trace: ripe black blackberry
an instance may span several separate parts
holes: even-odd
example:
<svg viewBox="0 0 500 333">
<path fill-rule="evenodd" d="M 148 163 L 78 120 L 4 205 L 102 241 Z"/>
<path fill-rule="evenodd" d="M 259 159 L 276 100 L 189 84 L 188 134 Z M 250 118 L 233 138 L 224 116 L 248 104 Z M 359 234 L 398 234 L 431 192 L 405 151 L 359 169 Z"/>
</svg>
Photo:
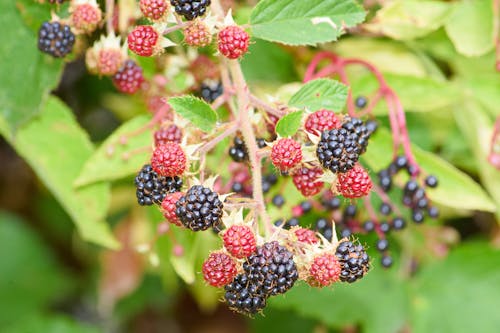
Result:
<svg viewBox="0 0 500 333">
<path fill-rule="evenodd" d="M 356 118 L 346 118 L 341 128 L 324 131 L 318 144 L 316 151 L 317 156 L 323 167 L 335 173 L 344 173 L 353 168 L 358 160 L 360 155 L 365 152 L 367 147 L 369 138 L 371 133 L 362 121 Z"/>
<path fill-rule="evenodd" d="M 221 82 L 219 82 L 211 80 L 205 80 L 201 85 L 199 93 L 199 96 L 208 103 L 212 103 L 214 101 L 220 96 L 222 95 L 223 91 L 223 87 Z"/>
<path fill-rule="evenodd" d="M 167 177 L 159 176 L 152 168 L 150 164 L 145 164 L 138 173 L 134 181 L 136 188 L 136 195 L 139 205 L 152 205 L 153 203 L 160 204 L 168 193 L 172 193 L 180 190 L 184 182 L 178 177 Z"/>
<path fill-rule="evenodd" d="M 179 15 L 183 16 L 186 20 L 191 21 L 197 17 L 202 16 L 206 13 L 207 7 L 211 4 L 211 0 L 171 0 L 170 3 L 175 8 L 175 12 Z"/>
<path fill-rule="evenodd" d="M 233 161 L 238 162 L 242 162 L 246 160 L 248 160 L 248 153 L 247 148 L 241 136 L 237 135 L 233 140 L 233 144 L 234 145 L 229 148 L 229 154 Z"/>
<path fill-rule="evenodd" d="M 75 41 L 75 36 L 69 27 L 71 26 L 57 22 L 44 22 L 39 29 L 38 34 L 38 46 L 39 50 L 52 56 L 58 58 L 64 57 L 72 51 Z"/>
<path fill-rule="evenodd" d="M 227 304 L 230 309 L 239 313 L 247 315 L 254 315 L 266 307 L 267 294 L 263 292 L 262 284 L 255 283 L 249 279 L 246 273 L 236 275 L 232 282 L 225 286 L 225 292 L 224 297 Z"/>
<path fill-rule="evenodd" d="M 293 254 L 283 246 L 279 245 L 277 241 L 272 241 L 257 247 L 256 252 L 249 257 L 243 265 L 243 270 L 246 273 L 251 284 L 257 285 L 261 285 L 265 294 L 270 296 L 275 295 L 282 294 L 289 290 L 293 286 L 299 275 L 295 262 L 293 260 Z"/>
<path fill-rule="evenodd" d="M 345 240 L 340 242 L 336 250 L 336 255 L 341 265 L 341 269 L 340 280 L 344 282 L 352 283 L 361 278 L 367 273 L 370 267 L 369 257 L 366 252 L 362 245 L 358 244 L 356 245 L 349 241 Z"/>
<path fill-rule="evenodd" d="M 195 185 L 190 188 L 185 195 L 178 200 L 176 204 L 176 209 L 175 213 L 185 227 L 194 231 L 201 231 L 217 225 L 221 222 L 223 211 L 223 204 L 219 198 L 218 194 L 210 189 L 199 185 Z"/>
<path fill-rule="evenodd" d="M 367 106 L 368 101 L 366 97 L 362 96 L 358 96 L 355 100 L 355 104 L 357 108 L 362 109 Z"/>
</svg>

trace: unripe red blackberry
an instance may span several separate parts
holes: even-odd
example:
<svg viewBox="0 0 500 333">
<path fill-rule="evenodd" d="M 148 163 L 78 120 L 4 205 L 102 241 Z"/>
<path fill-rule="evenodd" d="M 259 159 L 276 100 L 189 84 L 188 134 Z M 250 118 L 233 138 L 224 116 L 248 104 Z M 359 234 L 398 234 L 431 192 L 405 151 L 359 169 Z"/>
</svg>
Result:
<svg viewBox="0 0 500 333">
<path fill-rule="evenodd" d="M 179 199 L 184 195 L 182 192 L 175 192 L 165 196 L 165 197 L 161 203 L 162 212 L 164 217 L 170 222 L 178 226 L 182 226 L 182 224 L 176 214 L 176 204 Z"/>
<path fill-rule="evenodd" d="M 372 187 L 372 182 L 369 175 L 361 165 L 357 164 L 353 168 L 349 170 L 345 173 L 339 173 L 337 180 L 337 191 L 343 196 L 347 198 L 359 198 L 368 195 Z"/>
<path fill-rule="evenodd" d="M 234 278 L 237 274 L 237 266 L 235 260 L 225 253 L 221 252 L 212 252 L 203 264 L 202 268 L 203 276 L 206 282 L 212 286 L 217 287 L 221 287 L 226 285 L 230 283 Z"/>
<path fill-rule="evenodd" d="M 168 0 L 140 0 L 139 3 L 140 9 L 144 16 L 149 19 L 153 21 L 158 21 L 163 19 L 168 12 L 169 6 Z"/>
<path fill-rule="evenodd" d="M 362 278 L 368 271 L 370 266 L 369 257 L 362 245 L 359 244 L 355 245 L 351 241 L 346 240 L 339 242 L 335 254 L 339 261 L 341 266 L 340 281 L 351 283 Z"/>
<path fill-rule="evenodd" d="M 309 269 L 309 277 L 307 281 L 311 286 L 319 287 L 323 287 L 328 286 L 336 282 L 340 279 L 341 272 L 342 270 L 340 262 L 334 254 L 325 253 L 315 257 Z"/>
<path fill-rule="evenodd" d="M 227 58 L 232 59 L 236 59 L 240 57 L 245 54 L 248 50 L 249 42 L 250 38 L 247 32 L 242 28 L 238 26 L 228 26 L 221 29 L 218 34 L 218 48 L 219 52 Z"/>
<path fill-rule="evenodd" d="M 100 40 L 96 42 L 86 51 L 85 58 L 87 69 L 93 74 L 109 76 L 116 74 L 120 69 L 127 58 L 126 50 L 121 45 L 121 38 L 114 35 L 114 33 L 106 36 L 101 36 Z"/>
<path fill-rule="evenodd" d="M 136 64 L 133 60 L 127 60 L 117 73 L 113 76 L 112 80 L 114 85 L 118 91 L 129 94 L 133 94 L 137 92 L 140 88 L 144 81 L 143 73 L 141 67 Z"/>
<path fill-rule="evenodd" d="M 223 204 L 220 200 L 218 194 L 210 189 L 199 185 L 195 185 L 190 188 L 185 195 L 178 200 L 176 204 L 176 214 L 177 216 L 185 227 L 194 231 L 201 231 L 217 225 L 221 222 L 223 211 Z"/>
<path fill-rule="evenodd" d="M 307 197 L 315 195 L 320 192 L 323 187 L 324 183 L 318 180 L 323 174 L 323 170 L 318 167 L 308 167 L 304 166 L 293 173 L 293 182 L 296 188 L 300 191 L 303 196 Z"/>
<path fill-rule="evenodd" d="M 75 41 L 75 36 L 68 25 L 56 21 L 54 22 L 44 22 L 39 29 L 38 34 L 38 46 L 39 50 L 52 56 L 58 58 L 64 57 L 72 51 Z"/>
<path fill-rule="evenodd" d="M 198 17 L 203 16 L 206 12 L 208 7 L 210 6 L 211 2 L 210 0 L 171 0 L 170 2 L 174 9 L 177 14 L 183 16 L 186 20 L 190 21 Z"/>
<path fill-rule="evenodd" d="M 184 40 L 187 45 L 195 47 L 204 47 L 210 45 L 212 41 L 212 34 L 208 26 L 201 20 L 195 20 L 189 25 L 184 29 Z"/>
<path fill-rule="evenodd" d="M 256 239 L 254 234 L 252 230 L 249 226 L 243 225 L 233 225 L 224 232 L 223 238 L 224 246 L 229 253 L 236 258 L 242 259 L 247 257 L 254 253 L 256 249 Z"/>
<path fill-rule="evenodd" d="M 293 254 L 283 246 L 279 245 L 275 240 L 264 244 L 256 249 L 255 253 L 251 255 L 243 265 L 243 269 L 247 275 L 250 282 L 257 285 L 261 284 L 265 294 L 270 295 L 275 295 L 282 294 L 291 289 L 298 278 L 298 273 L 296 265 L 293 259 Z"/>
<path fill-rule="evenodd" d="M 170 141 L 156 147 L 151 158 L 151 164 L 153 168 L 159 175 L 171 177 L 175 176 L 179 176 L 183 174 L 186 169 L 187 165 L 187 160 L 186 155 L 181 147 L 178 143 Z"/>
<path fill-rule="evenodd" d="M 236 276 L 234 280 L 225 286 L 225 292 L 224 297 L 228 307 L 232 310 L 245 315 L 253 315 L 265 308 L 268 296 L 264 291 L 261 283 L 256 283 L 250 280 L 247 274 L 243 273 Z"/>
<path fill-rule="evenodd" d="M 338 128 L 341 126 L 341 122 L 337 116 L 336 116 L 335 112 L 327 110 L 319 110 L 309 115 L 306 119 L 304 127 L 306 131 L 312 134 L 318 135 L 322 133 L 323 131 Z"/>
<path fill-rule="evenodd" d="M 299 242 L 310 244 L 315 244 L 319 242 L 319 240 L 314 231 L 310 230 L 310 229 L 298 227 L 299 228 L 293 229 L 292 229 Z"/>
<path fill-rule="evenodd" d="M 177 177 L 172 178 L 158 175 L 148 163 L 141 168 L 134 180 L 136 188 L 136 194 L 139 205 L 151 205 L 154 203 L 160 204 L 168 193 L 179 191 L 183 183 L 181 179 Z"/>
<path fill-rule="evenodd" d="M 148 25 L 139 25 L 134 28 L 129 34 L 127 38 L 128 46 L 131 51 L 140 56 L 149 57 L 160 53 L 163 49 L 160 44 L 160 35 L 158 31 L 152 26 Z"/>
<path fill-rule="evenodd" d="M 95 0 L 72 0 L 69 11 L 71 14 L 70 19 L 73 27 L 77 32 L 84 33 L 92 33 L 98 26 L 102 19 L 102 12 Z"/>
<path fill-rule="evenodd" d="M 273 165 L 281 171 L 287 171 L 297 166 L 301 162 L 302 158 L 302 152 L 300 144 L 294 140 L 289 138 L 282 138 L 274 143 L 271 152 L 271 158 Z"/>
<path fill-rule="evenodd" d="M 347 118 L 343 123 L 341 128 L 323 132 L 317 147 L 316 152 L 318 159 L 324 168 L 328 169 L 334 173 L 344 173 L 353 168 L 358 160 L 360 155 L 365 152 L 371 133 L 360 119 L 354 118 Z"/>
<path fill-rule="evenodd" d="M 167 143 L 168 142 L 173 142 L 180 143 L 182 140 L 182 131 L 179 127 L 174 124 L 172 124 L 165 128 L 163 128 L 163 127 L 156 131 L 155 130 L 154 136 L 155 146 L 163 145 Z"/>
</svg>

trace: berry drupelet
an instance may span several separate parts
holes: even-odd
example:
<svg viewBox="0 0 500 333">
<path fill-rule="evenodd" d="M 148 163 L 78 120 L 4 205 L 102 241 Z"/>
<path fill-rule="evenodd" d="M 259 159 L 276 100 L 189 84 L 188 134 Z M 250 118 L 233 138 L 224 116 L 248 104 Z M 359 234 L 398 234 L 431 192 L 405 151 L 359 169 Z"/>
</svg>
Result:
<svg viewBox="0 0 500 333">
<path fill-rule="evenodd" d="M 152 168 L 150 164 L 145 164 L 135 178 L 136 194 L 139 205 L 151 205 L 154 203 L 160 204 L 168 193 L 171 193 L 179 191 L 183 184 L 182 180 L 177 177 L 167 177 L 159 176 Z"/>
<path fill-rule="evenodd" d="M 75 36 L 71 30 L 70 26 L 56 21 L 57 22 L 44 22 L 41 26 L 38 32 L 38 46 L 39 50 L 56 58 L 62 58 L 72 51 L 75 41 Z"/>
<path fill-rule="evenodd" d="M 224 297 L 229 308 L 234 311 L 246 315 L 253 315 L 265 308 L 268 296 L 264 293 L 261 282 L 255 283 L 249 279 L 247 274 L 243 273 L 236 276 L 233 281 L 226 285 Z"/>
<path fill-rule="evenodd" d="M 351 283 L 361 278 L 368 272 L 370 265 L 369 261 L 369 257 L 366 252 L 362 245 L 358 244 L 358 245 L 353 244 L 351 241 L 345 240 L 340 242 L 336 250 L 336 255 L 341 265 L 340 281 Z"/>
<path fill-rule="evenodd" d="M 248 153 L 247 148 L 241 136 L 237 135 L 233 140 L 233 144 L 234 145 L 229 148 L 229 154 L 233 161 L 238 162 L 242 162 L 248 160 Z"/>
<path fill-rule="evenodd" d="M 194 231 L 201 231 L 217 225 L 221 222 L 223 211 L 223 204 L 219 198 L 218 194 L 210 189 L 199 185 L 195 185 L 190 188 L 185 195 L 178 200 L 176 204 L 176 215 L 185 227 Z"/>
<path fill-rule="evenodd" d="M 186 20 L 190 21 L 196 18 L 202 16 L 206 13 L 208 7 L 210 6 L 211 2 L 210 0 L 171 0 L 170 3 L 174 7 L 175 11 L 178 15 L 183 16 Z"/>
</svg>

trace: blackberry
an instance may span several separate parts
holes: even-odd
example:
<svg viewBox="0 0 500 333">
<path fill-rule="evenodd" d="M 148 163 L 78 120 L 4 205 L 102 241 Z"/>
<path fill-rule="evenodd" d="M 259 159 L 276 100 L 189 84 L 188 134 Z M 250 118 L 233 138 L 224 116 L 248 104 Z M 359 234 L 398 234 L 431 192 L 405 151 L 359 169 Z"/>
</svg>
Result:
<svg viewBox="0 0 500 333">
<path fill-rule="evenodd" d="M 427 212 L 428 212 L 429 217 L 433 218 L 437 218 L 439 215 L 439 209 L 436 207 L 433 206 L 429 207 Z"/>
<path fill-rule="evenodd" d="M 197 17 L 202 16 L 206 13 L 207 7 L 211 4 L 211 0 L 171 0 L 170 3 L 175 8 L 175 12 L 179 15 L 183 16 L 186 20 L 191 21 Z"/>
<path fill-rule="evenodd" d="M 380 186 L 384 192 L 388 192 L 391 189 L 392 185 L 392 179 L 387 169 L 383 169 L 378 173 L 379 183 Z"/>
<path fill-rule="evenodd" d="M 284 197 L 282 195 L 278 194 L 272 198 L 272 202 L 276 207 L 280 208 L 284 205 L 285 201 Z"/>
<path fill-rule="evenodd" d="M 373 221 L 369 220 L 365 222 L 364 221 L 363 228 L 366 232 L 370 232 L 374 230 L 375 229 L 375 225 Z"/>
<path fill-rule="evenodd" d="M 303 201 L 300 203 L 300 207 L 301 207 L 304 214 L 310 212 L 312 210 L 312 206 L 311 202 L 307 201 Z"/>
<path fill-rule="evenodd" d="M 230 283 L 225 286 L 225 292 L 224 297 L 227 304 L 230 309 L 239 313 L 247 315 L 253 315 L 265 308 L 266 304 L 267 296 L 263 291 L 262 284 L 258 283 L 255 283 L 249 279 L 247 273 L 243 274 L 238 274 Z"/>
<path fill-rule="evenodd" d="M 45 21 L 40 27 L 38 33 L 38 46 L 39 50 L 52 56 L 58 58 L 64 57 L 72 51 L 75 41 L 75 36 L 71 30 L 70 26 L 59 22 L 49 22 Z"/>
<path fill-rule="evenodd" d="M 299 219 L 294 217 L 292 218 L 291 218 L 287 221 L 286 222 L 285 227 L 288 229 L 295 226 L 298 226 L 300 221 L 299 220 Z"/>
<path fill-rule="evenodd" d="M 341 238 L 348 238 L 352 235 L 352 231 L 348 228 L 345 228 L 341 231 L 340 236 L 341 234 Z"/>
<path fill-rule="evenodd" d="M 324 168 L 328 169 L 334 173 L 344 173 L 353 168 L 358 160 L 360 155 L 365 152 L 368 144 L 368 140 L 371 133 L 360 119 L 354 118 L 347 118 L 340 129 L 329 130 L 322 132 L 321 138 L 316 150 L 317 157 Z"/>
<path fill-rule="evenodd" d="M 136 195 L 139 205 L 152 205 L 153 203 L 160 204 L 168 193 L 176 192 L 180 190 L 184 182 L 178 177 L 167 177 L 159 176 L 152 168 L 150 164 L 145 164 L 138 173 L 134 181 L 136 188 Z"/>
<path fill-rule="evenodd" d="M 328 221 L 324 218 L 321 218 L 316 221 L 316 229 L 320 231 L 326 229 L 328 225 Z"/>
<path fill-rule="evenodd" d="M 392 266 L 393 261 L 392 257 L 391 257 L 387 255 L 383 255 L 381 259 L 381 263 L 384 268 L 388 268 Z"/>
<path fill-rule="evenodd" d="M 408 165 L 408 158 L 407 160 L 406 156 L 399 156 L 394 160 L 394 164 L 398 169 L 399 170 L 406 168 Z"/>
<path fill-rule="evenodd" d="M 256 285 L 261 285 L 265 294 L 270 296 L 275 295 L 282 294 L 289 290 L 293 286 L 299 275 L 295 262 L 293 260 L 293 254 L 283 246 L 279 245 L 277 241 L 272 241 L 259 246 L 254 254 L 247 258 L 246 262 L 243 263 L 243 269 L 251 284 Z"/>
<path fill-rule="evenodd" d="M 337 197 L 331 197 L 333 198 L 325 199 L 322 202 L 322 203 L 325 208 L 329 210 L 336 210 L 341 207 L 341 202 L 339 198 Z"/>
<path fill-rule="evenodd" d="M 242 162 L 246 160 L 248 160 L 248 152 L 245 144 L 242 138 L 238 134 L 233 140 L 233 146 L 230 147 L 229 152 L 230 157 L 236 162 Z"/>
<path fill-rule="evenodd" d="M 429 187 L 433 188 L 437 187 L 438 183 L 438 181 L 437 177 L 433 176 L 434 175 L 429 175 L 425 180 L 425 184 Z"/>
<path fill-rule="evenodd" d="M 359 244 L 355 245 L 350 241 L 341 241 L 338 246 L 336 250 L 336 255 L 341 265 L 342 270 L 340 276 L 340 280 L 344 282 L 352 283 L 361 278 L 366 274 L 370 267 L 369 258 L 363 246 Z"/>
<path fill-rule="evenodd" d="M 389 247 L 389 243 L 387 239 L 383 238 L 384 239 L 379 239 L 376 244 L 376 246 L 377 250 L 381 252 L 386 251 Z"/>
<path fill-rule="evenodd" d="M 344 219 L 354 218 L 357 212 L 357 208 L 356 205 L 349 205 L 345 208 L 344 212 L 343 217 L 344 215 Z"/>
<path fill-rule="evenodd" d="M 381 214 L 386 216 L 392 213 L 392 209 L 390 205 L 391 204 L 386 203 L 382 203 L 380 206 L 379 210 Z"/>
<path fill-rule="evenodd" d="M 368 120 L 365 124 L 368 131 L 371 134 L 375 133 L 378 127 L 378 125 L 377 121 L 373 120 Z"/>
<path fill-rule="evenodd" d="M 380 231 L 382 231 L 384 233 L 388 233 L 390 231 L 391 227 L 389 223 L 387 222 L 381 222 L 379 228 L 380 226 Z"/>
<path fill-rule="evenodd" d="M 223 211 L 223 204 L 220 200 L 218 194 L 210 189 L 199 185 L 195 185 L 190 188 L 185 195 L 178 200 L 176 204 L 176 214 L 184 226 L 194 231 L 201 231 L 217 225 L 221 222 Z"/>
<path fill-rule="evenodd" d="M 405 220 L 404 219 L 400 217 L 395 217 L 392 222 L 392 226 L 394 230 L 401 230 L 405 228 L 406 224 Z"/>
<path fill-rule="evenodd" d="M 355 100 L 355 104 L 357 108 L 362 109 L 366 106 L 368 102 L 366 97 L 362 96 L 358 96 Z"/>
<path fill-rule="evenodd" d="M 324 231 L 322 233 L 325 238 L 329 241 L 331 241 L 333 236 L 333 229 L 329 227 L 329 228 L 324 229 Z"/>
<path fill-rule="evenodd" d="M 199 93 L 201 98 L 207 102 L 207 103 L 211 103 L 217 99 L 217 98 L 223 94 L 223 87 L 221 82 L 212 81 L 210 80 L 205 80 L 201 85 L 200 91 Z"/>
<path fill-rule="evenodd" d="M 242 183 L 240 182 L 235 182 L 232 184 L 231 191 L 233 192 L 240 193 L 238 192 L 243 192 L 243 190 L 244 188 Z"/>
<path fill-rule="evenodd" d="M 425 218 L 424 213 L 423 211 L 419 209 L 414 209 L 412 213 L 412 220 L 416 223 L 421 223 L 423 222 Z"/>
<path fill-rule="evenodd" d="M 257 146 L 262 149 L 263 147 L 264 149 L 267 145 L 265 139 L 261 138 L 256 138 Z"/>
</svg>

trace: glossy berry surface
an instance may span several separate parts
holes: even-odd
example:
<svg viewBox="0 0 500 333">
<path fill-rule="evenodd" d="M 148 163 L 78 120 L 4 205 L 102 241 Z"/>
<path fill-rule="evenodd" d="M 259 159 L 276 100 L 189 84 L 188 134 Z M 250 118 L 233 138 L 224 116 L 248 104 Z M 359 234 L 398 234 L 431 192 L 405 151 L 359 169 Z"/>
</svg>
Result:
<svg viewBox="0 0 500 333">
<path fill-rule="evenodd" d="M 370 265 L 369 261 L 369 257 L 362 245 L 358 244 L 356 245 L 350 241 L 344 240 L 339 243 L 335 253 L 340 263 L 341 267 L 340 280 L 344 282 L 352 283 L 361 278 L 368 272 Z"/>
<path fill-rule="evenodd" d="M 217 98 L 223 94 L 223 87 L 221 82 L 209 80 L 205 80 L 207 81 L 202 82 L 199 93 L 200 97 L 208 103 L 210 103 L 214 102 Z"/>
<path fill-rule="evenodd" d="M 323 175 L 323 170 L 318 167 L 309 168 L 304 166 L 299 169 L 293 173 L 293 182 L 296 188 L 300 191 L 303 196 L 307 197 L 315 195 L 319 193 L 322 189 L 325 183 L 318 179 Z"/>
<path fill-rule="evenodd" d="M 336 116 L 335 112 L 327 110 L 319 110 L 309 115 L 306 119 L 304 127 L 306 131 L 312 134 L 319 135 L 326 130 L 330 130 L 341 127 L 341 122 L 337 116 Z"/>
<path fill-rule="evenodd" d="M 39 50 L 52 56 L 58 58 L 64 57 L 72 51 L 75 41 L 75 36 L 71 30 L 70 26 L 57 22 L 44 22 L 39 29 L 38 34 L 38 46 Z"/>
<path fill-rule="evenodd" d="M 240 57 L 245 54 L 248 50 L 249 42 L 250 38 L 247 32 L 242 28 L 238 26 L 228 26 L 219 31 L 217 43 L 218 49 L 221 54 L 227 58 L 232 59 L 236 59 Z"/>
<path fill-rule="evenodd" d="M 158 48 L 159 34 L 156 29 L 149 25 L 139 25 L 134 28 L 129 34 L 127 38 L 128 46 L 131 51 L 140 56 L 149 57 L 156 53 Z"/>
<path fill-rule="evenodd" d="M 263 283 L 251 281 L 246 273 L 236 275 L 233 281 L 226 285 L 224 289 L 225 290 L 224 297 L 226 303 L 231 310 L 246 315 L 253 315 L 265 308 L 268 295 L 263 291 Z"/>
<path fill-rule="evenodd" d="M 151 159 L 151 164 L 154 170 L 159 174 L 165 176 L 171 177 L 175 176 L 179 176 L 183 174 L 186 168 L 187 163 L 187 159 L 185 154 L 182 148 L 178 143 L 169 141 L 164 144 L 157 146 L 153 152 Z"/>
<path fill-rule="evenodd" d="M 176 210 L 176 204 L 179 199 L 184 195 L 182 192 L 176 192 L 166 195 L 165 197 L 161 203 L 162 212 L 164 217 L 170 222 L 178 226 L 182 226 L 182 224 L 175 212 Z"/>
<path fill-rule="evenodd" d="M 170 2 L 173 7 L 178 15 L 183 16 L 186 20 L 191 21 L 197 17 L 202 16 L 206 13 L 207 9 L 212 2 L 209 0 L 171 0 Z"/>
<path fill-rule="evenodd" d="M 180 198 L 176 203 L 176 215 L 185 227 L 194 231 L 201 231 L 220 224 L 223 212 L 223 204 L 219 198 L 218 194 L 210 189 L 199 185 L 195 185 L 190 188 L 185 195 Z"/>
<path fill-rule="evenodd" d="M 124 64 L 112 78 L 113 83 L 117 90 L 124 93 L 129 94 L 133 94 L 137 92 L 140 88 L 144 80 L 142 68 L 136 64 L 133 60 L 127 60 Z"/>
<path fill-rule="evenodd" d="M 360 165 L 356 164 L 353 168 L 349 170 L 345 173 L 339 173 L 337 180 L 337 190 L 340 194 L 346 198 L 359 198 L 368 195 L 372 188 L 372 182 L 370 177 L 367 171 Z"/>
<path fill-rule="evenodd" d="M 271 154 L 271 158 L 273 165 L 277 168 L 282 171 L 287 171 L 292 168 L 296 166 L 301 162 L 302 158 L 302 152 L 300 144 L 294 140 L 289 138 L 283 138 L 276 141 L 272 147 Z"/>
<path fill-rule="evenodd" d="M 251 228 L 245 225 L 233 225 L 226 230 L 223 235 L 223 240 L 224 246 L 229 253 L 236 258 L 242 259 L 247 257 L 251 255 L 256 249 L 256 239 L 254 234 Z"/>
<path fill-rule="evenodd" d="M 234 278 L 237 274 L 237 267 L 236 263 L 233 258 L 226 254 L 222 252 L 212 252 L 203 264 L 202 269 L 203 276 L 205 281 L 212 286 L 217 287 L 222 287 L 230 283 Z"/>
<path fill-rule="evenodd" d="M 183 183 L 181 179 L 177 177 L 172 178 L 170 177 L 164 177 L 157 174 L 149 164 L 145 164 L 136 176 L 134 181 L 136 188 L 136 195 L 139 205 L 151 205 L 154 203 L 160 204 L 168 193 L 179 191 Z"/>
<path fill-rule="evenodd" d="M 308 283 L 313 286 L 319 287 L 323 287 L 328 286 L 336 282 L 340 279 L 341 272 L 342 270 L 340 262 L 334 254 L 327 253 L 316 256 L 313 261 L 309 270 L 310 278 L 308 279 Z"/>
</svg>

